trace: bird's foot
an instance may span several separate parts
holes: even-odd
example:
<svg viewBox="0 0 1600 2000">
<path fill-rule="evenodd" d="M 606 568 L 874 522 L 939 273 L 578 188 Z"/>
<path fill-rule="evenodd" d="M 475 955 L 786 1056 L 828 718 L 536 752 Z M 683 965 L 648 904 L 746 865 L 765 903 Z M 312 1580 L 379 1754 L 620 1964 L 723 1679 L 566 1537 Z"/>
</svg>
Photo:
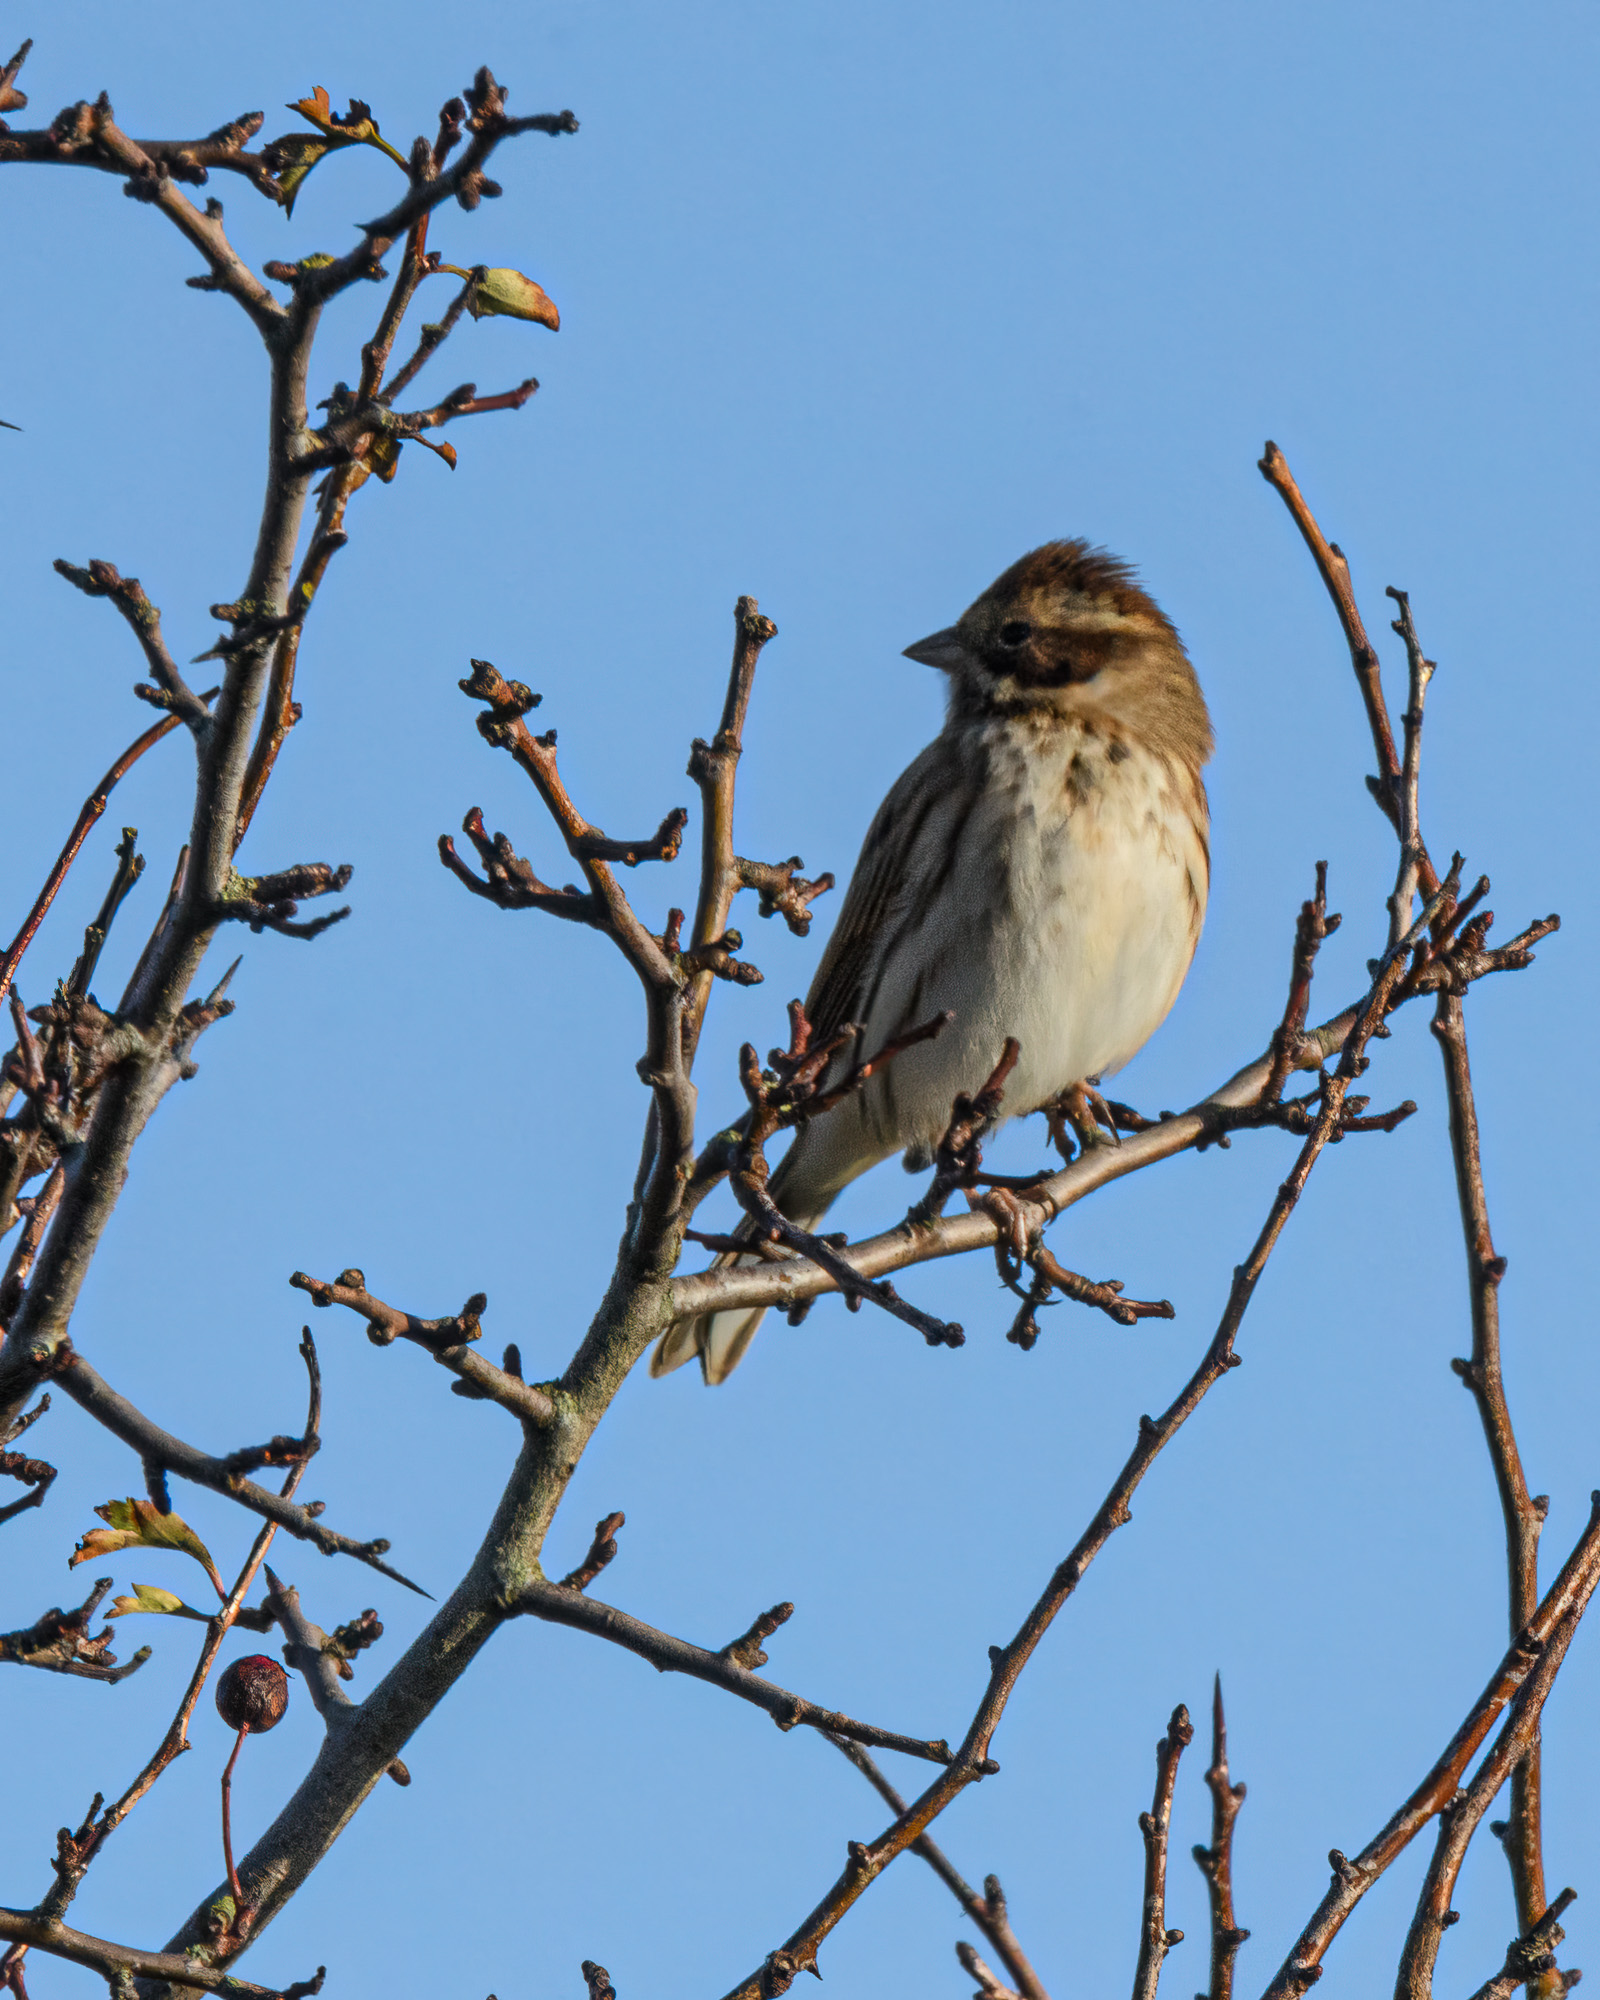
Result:
<svg viewBox="0 0 1600 2000">
<path fill-rule="evenodd" d="M 1121 1145 L 1118 1113 L 1125 1110 L 1122 1106 L 1113 1107 L 1090 1083 L 1081 1082 L 1071 1086 L 1041 1108 L 1046 1116 L 1052 1141 L 1066 1162 L 1102 1145 Z"/>
</svg>

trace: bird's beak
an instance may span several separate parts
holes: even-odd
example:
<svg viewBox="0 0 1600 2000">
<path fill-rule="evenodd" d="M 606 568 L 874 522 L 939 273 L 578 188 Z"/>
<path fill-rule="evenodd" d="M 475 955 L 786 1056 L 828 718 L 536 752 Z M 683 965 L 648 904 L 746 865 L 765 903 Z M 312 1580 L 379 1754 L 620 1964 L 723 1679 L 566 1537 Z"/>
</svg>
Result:
<svg viewBox="0 0 1600 2000">
<path fill-rule="evenodd" d="M 969 663 L 970 656 L 957 627 L 950 627 L 934 633 L 904 649 L 904 656 L 921 663 L 949 672 L 954 671 Z"/>
</svg>

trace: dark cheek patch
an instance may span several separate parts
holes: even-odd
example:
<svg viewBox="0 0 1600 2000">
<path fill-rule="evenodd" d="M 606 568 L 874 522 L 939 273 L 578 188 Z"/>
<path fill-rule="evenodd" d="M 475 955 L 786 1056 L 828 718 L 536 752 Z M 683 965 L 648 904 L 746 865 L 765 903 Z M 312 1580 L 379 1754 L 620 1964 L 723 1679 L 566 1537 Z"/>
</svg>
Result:
<svg viewBox="0 0 1600 2000">
<path fill-rule="evenodd" d="M 1115 659 L 1119 646 L 1115 633 L 1082 630 L 1058 633 L 1037 630 L 1029 643 L 1010 658 L 1010 670 L 1023 684 L 1045 687 L 1088 682 Z"/>
</svg>

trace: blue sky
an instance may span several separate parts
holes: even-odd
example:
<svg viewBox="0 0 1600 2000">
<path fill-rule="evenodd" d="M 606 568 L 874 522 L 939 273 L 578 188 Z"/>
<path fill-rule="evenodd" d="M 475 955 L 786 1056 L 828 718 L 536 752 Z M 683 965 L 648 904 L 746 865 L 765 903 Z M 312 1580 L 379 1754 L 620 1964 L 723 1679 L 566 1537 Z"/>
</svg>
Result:
<svg viewBox="0 0 1600 2000">
<path fill-rule="evenodd" d="M 242 860 L 353 862 L 353 921 L 313 945 L 248 939 L 232 1017 L 148 1133 L 74 1328 L 94 1365 L 176 1431 L 218 1451 L 299 1422 L 302 1301 L 286 1275 L 360 1264 L 381 1295 L 435 1313 L 485 1289 L 490 1342 L 516 1339 L 536 1375 L 561 1367 L 599 1294 L 638 1149 L 640 1008 L 601 939 L 471 902 L 432 854 L 470 804 L 563 880 L 532 791 L 479 741 L 455 683 L 474 654 L 542 690 L 572 791 L 595 821 L 631 833 L 690 798 L 687 741 L 715 726 L 737 593 L 777 619 L 748 734 L 741 844 L 844 873 L 886 784 L 938 726 L 940 689 L 899 648 L 946 621 L 1026 546 L 1081 532 L 1135 561 L 1188 640 L 1216 718 L 1214 901 L 1189 986 L 1118 1090 L 1148 1109 L 1190 1102 L 1260 1049 L 1280 1008 L 1294 913 L 1322 857 L 1344 922 L 1317 989 L 1332 1013 L 1381 939 L 1393 846 L 1361 783 L 1371 755 L 1338 631 L 1294 531 L 1254 468 L 1266 436 L 1285 449 L 1386 640 L 1384 584 L 1407 587 L 1431 655 L 1426 832 L 1492 876 L 1503 935 L 1552 908 L 1565 920 L 1532 972 L 1479 988 L 1469 1010 L 1504 1288 L 1508 1380 L 1553 1576 L 1596 1485 L 1591 1155 L 1581 1114 L 1594 985 L 1594 18 L 1577 6 L 1047 4 L 551 5 L 119 6 L 4 7 L 0 41 L 35 34 L 26 122 L 104 87 L 134 135 L 190 134 L 311 89 L 364 97 L 401 146 L 488 60 L 523 111 L 572 107 L 582 132 L 501 152 L 505 198 L 435 228 L 450 260 L 521 266 L 560 303 L 562 332 L 491 321 L 461 333 L 424 383 L 543 381 L 528 409 L 455 427 L 459 471 L 410 452 L 393 487 L 363 491 L 301 656 L 305 712 Z M 1220 1668 L 1247 1802 L 1237 1835 L 1241 1991 L 1261 1989 L 1323 1890 L 1328 1847 L 1360 1848 L 1448 1737 L 1505 1643 L 1499 1515 L 1473 1409 L 1446 1365 L 1470 1340 L 1436 1059 L 1420 1013 L 1378 1052 L 1373 1096 L 1422 1106 L 1402 1131 L 1331 1152 L 1260 1289 L 1232 1375 L 1166 1455 L 1024 1680 L 996 1746 L 1004 1773 L 958 1804 L 938 1835 L 970 1878 L 1001 1874 L 1023 1942 L 1058 1995 L 1131 1980 L 1153 1747 L 1176 1700 L 1200 1712 Z M 797 1331 L 770 1326 L 729 1388 L 631 1380 L 578 1474 L 548 1551 L 558 1573 L 613 1506 L 629 1516 L 604 1592 L 644 1618 L 719 1645 L 780 1597 L 797 1602 L 767 1671 L 813 1697 L 921 1734 L 960 1731 L 987 1664 L 1205 1341 L 1292 1145 L 1261 1134 L 1120 1185 L 1057 1225 L 1057 1254 L 1180 1313 L 1126 1332 L 1063 1306 L 1024 1356 L 987 1263 L 937 1266 L 905 1288 L 969 1328 L 959 1354 L 826 1303 Z M 721 1993 L 788 1932 L 883 1812 L 835 1752 L 572 1633 L 508 1631 L 408 1752 L 413 1788 L 384 1788 L 241 1970 L 285 1982 L 326 1961 L 337 1996 L 390 1992 L 419 1966 L 467 1998 L 576 1994 L 581 1957 L 609 1965 L 620 1995 Z M 144 580 L 181 658 L 210 642 L 205 606 L 238 591 L 254 527 L 265 377 L 254 335 L 225 301 L 183 288 L 194 257 L 109 178 L 10 169 L 0 181 L 11 300 L 3 321 L 6 777 L 0 808 L 12 927 L 96 775 L 142 724 L 127 633 L 50 574 L 51 558 L 103 556 Z M 331 1314 L 316 1319 L 329 1384 L 323 1449 L 305 1490 L 437 1591 L 458 1574 L 511 1461 L 510 1424 Z M 127 1780 L 182 1691 L 190 1642 L 150 1621 L 156 1659 L 120 1689 L 11 1676 L 3 1901 L 35 1900 L 57 1827 Z M 216 1877 L 221 1724 L 201 1715 L 195 1744 L 92 1872 L 74 1912 L 87 1930 L 157 1944 Z M 908 1857 L 825 1948 L 830 1994 L 964 1993 L 948 1895 Z M 61 1565 L 96 1503 L 138 1485 L 122 1449 L 59 1406 L 30 1444 L 64 1469 L 46 1507 L 7 1527 L 7 1623 L 24 1623 L 76 1585 Z M 188 773 L 173 741 L 124 785 L 20 981 L 37 1001 L 101 896 L 117 825 L 137 822 L 150 864 L 100 985 L 124 971 L 185 825 Z M 1581 1634 L 1546 1716 L 1549 1878 L 1578 1887 L 1568 1950 L 1584 1964 L 1600 1902 L 1594 1634 Z M 346 246 L 393 171 L 367 157 L 326 163 L 288 222 L 237 185 L 217 188 L 250 262 Z M 765 986 L 718 994 L 698 1074 L 707 1119 L 734 1108 L 736 1045 L 775 1040 L 832 917 L 805 944 L 744 921 Z M 1384 1987 L 1425 1861 L 1422 1841 L 1375 1891 L 1327 1961 L 1332 2000 Z M 1468 1991 L 1495 1969 L 1514 1924 L 1500 1856 L 1486 1837 L 1468 1862 L 1439 1977 Z M 388 1629 L 357 1695 L 426 1615 L 404 1592 L 279 1544 L 280 1567 L 328 1628 L 375 1602 Z M 1188 1932 L 1166 1986 L 1186 1994 L 1204 1980 L 1201 1745 L 1181 1777 L 1169 1919 Z M 246 1843 L 305 1768 L 317 1730 L 305 1699 L 244 1761 L 234 1797 Z M 353 374 L 375 294 L 328 315 L 314 394 Z M 892 1166 L 851 1190 L 837 1225 L 864 1234 L 901 1213 L 907 1188 Z M 178 1503 L 219 1551 L 241 1555 L 248 1527 L 205 1494 Z M 682 864 L 629 879 L 651 917 L 688 894 Z M 39 1967 L 34 1995 L 90 1993 L 88 1975 Z M 1037 1160 L 1036 1127 L 994 1157 Z"/>
</svg>

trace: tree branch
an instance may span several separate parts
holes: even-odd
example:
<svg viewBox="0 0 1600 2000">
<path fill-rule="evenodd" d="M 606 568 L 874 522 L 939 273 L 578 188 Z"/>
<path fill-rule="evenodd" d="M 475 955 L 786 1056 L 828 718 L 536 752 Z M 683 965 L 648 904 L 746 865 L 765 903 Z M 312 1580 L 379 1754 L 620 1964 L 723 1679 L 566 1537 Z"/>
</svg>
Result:
<svg viewBox="0 0 1600 2000">
<path fill-rule="evenodd" d="M 1563 1890 L 1550 1904 L 1539 1921 L 1510 1944 L 1502 1971 L 1479 1989 L 1470 2000 L 1511 2000 L 1520 1987 L 1542 1974 L 1553 1971 L 1555 1946 L 1566 1936 L 1558 1920 L 1576 1897 L 1576 1892 L 1569 1887 Z M 1561 1993 L 1568 1991 L 1580 1978 L 1575 1971 L 1561 1976 Z"/>
<path fill-rule="evenodd" d="M 97 1579 L 87 1600 L 71 1612 L 52 1607 L 32 1627 L 0 1635 L 0 1662 L 115 1684 L 137 1671 L 152 1654 L 148 1646 L 142 1648 L 120 1667 L 108 1647 L 114 1635 L 108 1624 L 96 1638 L 88 1629 L 99 1606 L 112 1587 L 112 1578 Z"/>
<path fill-rule="evenodd" d="M 1507 1546 L 1509 1628 L 1514 1635 L 1526 1626 L 1536 1603 L 1538 1541 L 1547 1501 L 1530 1497 L 1504 1391 L 1500 1358 L 1498 1287 L 1507 1266 L 1495 1252 L 1490 1231 L 1462 1002 L 1493 913 L 1479 913 L 1452 943 L 1452 935 L 1490 889 L 1484 876 L 1469 897 L 1445 899 L 1433 920 L 1430 951 L 1422 952 L 1408 985 L 1416 991 L 1428 980 L 1439 994 L 1433 1027 L 1444 1065 L 1450 1132 L 1467 1259 L 1473 1326 L 1473 1357 L 1451 1364 L 1475 1396 L 1501 1502 Z M 1394 921 L 1400 923 L 1399 899 L 1409 877 L 1428 896 L 1438 881 L 1421 836 L 1417 802 L 1417 766 L 1423 697 L 1434 667 L 1423 656 L 1405 592 L 1389 590 L 1401 613 L 1392 626 L 1406 646 L 1409 681 L 1404 767 L 1398 765 L 1375 652 L 1365 636 L 1343 555 L 1325 540 L 1283 457 L 1269 441 L 1260 469 L 1289 506 L 1336 604 L 1366 708 L 1381 775 L 1370 788 L 1402 839 L 1401 881 L 1397 883 Z M 1538 1738 L 1513 1776 L 1510 1822 L 1504 1844 L 1522 1927 L 1530 1930 L 1545 1907 Z M 1559 927 L 1552 915 L 1502 949 L 1501 965 L 1522 963 L 1518 949 Z M 1558 1974 L 1548 1974 L 1536 1984 L 1536 2000 L 1555 2000 L 1563 1989 Z"/>
<path fill-rule="evenodd" d="M 737 770 L 742 751 L 742 735 L 756 672 L 764 647 L 778 634 L 775 623 L 760 613 L 756 598 L 741 595 L 734 608 L 735 640 L 722 716 L 711 743 L 696 737 L 691 747 L 688 772 L 700 791 L 702 806 L 702 837 L 700 881 L 690 940 L 691 949 L 705 949 L 727 932 L 734 898 L 744 879 L 735 849 L 733 826 Z M 692 985 L 684 1014 L 682 1031 L 685 1058 L 692 1063 L 711 992 L 712 975 L 701 972 Z"/>
<path fill-rule="evenodd" d="M 1145 1869 L 1140 1948 L 1133 1989 L 1134 2000 L 1156 2000 L 1160 1973 L 1167 1951 L 1183 1940 L 1183 1931 L 1166 1929 L 1165 1914 L 1166 1865 L 1172 1808 L 1178 1767 L 1183 1750 L 1193 1741 L 1193 1728 L 1186 1708 L 1180 1704 L 1172 1713 L 1166 1734 L 1157 1745 L 1157 1774 L 1152 1810 L 1138 1816 L 1145 1847 Z"/>
<path fill-rule="evenodd" d="M 369 1340 L 384 1346 L 399 1338 L 414 1342 L 460 1380 L 457 1392 L 496 1402 L 527 1424 L 549 1425 L 555 1409 L 548 1394 L 525 1383 L 517 1373 L 494 1365 L 467 1345 L 481 1336 L 480 1316 L 487 1307 L 487 1296 L 475 1293 L 459 1315 L 425 1321 L 384 1303 L 366 1291 L 363 1273 L 352 1267 L 330 1283 L 297 1271 L 290 1276 L 289 1284 L 308 1293 L 317 1307 L 343 1306 L 367 1318 Z"/>
<path fill-rule="evenodd" d="M 1365 1893 L 1431 1819 L 1453 1801 L 1460 1777 L 1508 1701 L 1520 1690 L 1560 1631 L 1566 1630 L 1562 1650 L 1600 1580 L 1600 1494 L 1596 1493 L 1588 1527 L 1524 1631 L 1515 1639 L 1485 1689 L 1431 1769 L 1376 1836 L 1352 1861 L 1335 1849 L 1329 1858 L 1334 1871 L 1330 1888 L 1268 1988 L 1263 2000 L 1298 2000 L 1320 1976 L 1322 1960 L 1341 1927 Z"/>
<path fill-rule="evenodd" d="M 982 1895 L 972 1888 L 932 1839 L 925 1834 L 912 1843 L 910 1851 L 921 1857 L 951 1892 L 967 1917 L 986 1937 L 1017 1986 L 1016 2000 L 1049 2000 L 1049 1996 L 1017 1940 L 1010 1923 L 1006 1900 L 997 1876 L 987 1875 Z M 865 1777 L 898 1817 L 908 1810 L 906 1802 L 862 1744 L 835 1735 L 829 1739 Z M 963 1965 L 981 1977 L 963 1956 Z"/>
<path fill-rule="evenodd" d="M 1212 1760 L 1205 1777 L 1212 1796 L 1212 1835 L 1210 1848 L 1196 1845 L 1192 1854 L 1207 1883 L 1211 1922 L 1210 1982 L 1208 2000 L 1232 2000 L 1235 1960 L 1240 1946 L 1251 1934 L 1237 1925 L 1232 1894 L 1232 1840 L 1234 1824 L 1246 1794 L 1246 1786 L 1229 1782 L 1225 1721 L 1219 1673 L 1214 1682 Z"/>
<path fill-rule="evenodd" d="M 586 1631 L 629 1650 L 664 1672 L 680 1672 L 718 1687 L 764 1710 L 785 1731 L 802 1724 L 828 1734 L 940 1764 L 953 1761 L 947 1742 L 918 1739 L 863 1723 L 821 1707 L 753 1673 L 732 1657 L 734 1647 L 716 1653 L 654 1628 L 611 1605 L 589 1597 L 573 1586 L 540 1581 L 526 1585 L 512 1607 L 516 1612 Z"/>
<path fill-rule="evenodd" d="M 238 1996 L 238 2000 L 287 2000 L 321 1991 L 323 1967 L 312 1982 L 300 1982 L 282 1991 L 245 1982 L 188 1954 L 150 1952 L 95 1937 L 27 1912 L 0 1908 L 0 1937 L 79 1964 L 114 1980 L 118 1974 L 168 1982 L 179 1991 L 189 1988 Z"/>
<path fill-rule="evenodd" d="M 1396 2000 L 1432 2000 L 1434 1966 L 1443 1931 L 1456 1920 L 1451 1901 L 1467 1848 L 1485 1813 L 1508 1778 L 1538 1743 L 1541 1712 L 1577 1628 L 1578 1613 L 1556 1626 L 1517 1693 L 1498 1739 L 1467 1787 L 1440 1810 L 1438 1837 L 1403 1951 L 1396 1987 Z M 1534 1975 L 1537 1982 L 1545 1982 L 1550 1968 Z"/>
<path fill-rule="evenodd" d="M 8 993 L 20 962 L 55 898 L 85 840 L 104 813 L 112 790 L 123 776 L 153 745 L 178 727 L 180 718 L 174 714 L 159 722 L 136 739 L 113 764 L 83 804 L 73 828 L 24 923 L 0 961 L 0 1000 Z"/>
<path fill-rule="evenodd" d="M 85 569 L 57 558 L 53 569 L 87 596 L 109 599 L 136 636 L 157 683 L 153 689 L 140 684 L 134 691 L 155 706 L 170 710 L 200 738 L 211 728 L 207 699 L 196 695 L 188 685 L 166 645 L 161 629 L 159 609 L 152 605 L 137 578 L 123 578 L 113 564 L 93 558 Z"/>
<path fill-rule="evenodd" d="M 329 1555 L 348 1555 L 424 1597 L 430 1594 L 381 1560 L 390 1545 L 384 1540 L 360 1542 L 322 1526 L 315 1512 L 244 1478 L 233 1459 L 211 1457 L 163 1430 L 105 1382 L 69 1344 L 59 1351 L 53 1374 L 67 1394 L 108 1430 L 137 1452 L 142 1461 L 224 1495 Z"/>
<path fill-rule="evenodd" d="M 812 1912 L 760 1969 L 731 1990 L 725 2000 L 767 2000 L 786 1991 L 801 1970 L 815 1970 L 817 1949 L 874 1879 L 970 1784 L 996 1769 L 988 1752 L 1013 1688 L 1043 1637 L 1109 1537 L 1132 1518 L 1128 1503 L 1157 1457 L 1218 1380 L 1240 1363 L 1233 1344 L 1261 1275 L 1318 1157 L 1340 1125 L 1348 1089 L 1406 965 L 1403 950 L 1379 960 L 1373 986 L 1350 1024 L 1337 1072 L 1325 1080 L 1321 1112 L 1288 1177 L 1281 1185 L 1252 1251 L 1236 1271 L 1223 1317 L 1201 1363 L 1161 1418 L 1141 1417 L 1137 1444 L 1090 1524 L 1066 1559 L 1058 1566 L 1009 1646 L 990 1649 L 990 1680 L 964 1740 L 947 1769 L 873 1844 L 852 1844 L 849 1865 Z"/>
</svg>

